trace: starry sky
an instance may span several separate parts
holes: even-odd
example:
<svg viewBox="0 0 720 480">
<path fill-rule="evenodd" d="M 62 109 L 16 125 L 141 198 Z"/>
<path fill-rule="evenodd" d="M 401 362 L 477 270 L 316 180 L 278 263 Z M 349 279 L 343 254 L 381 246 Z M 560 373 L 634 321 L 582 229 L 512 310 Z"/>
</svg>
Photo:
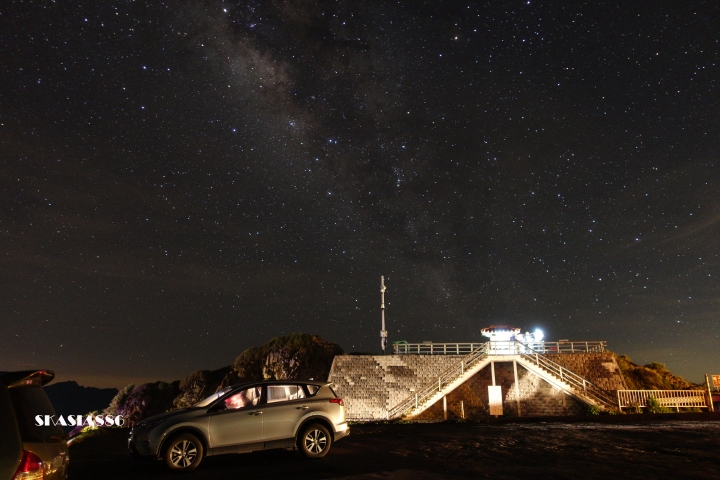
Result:
<svg viewBox="0 0 720 480">
<path fill-rule="evenodd" d="M 195 370 L 226 366 L 245 349 L 294 331 L 317 334 L 349 351 L 380 352 L 380 275 L 385 275 L 389 341 L 481 341 L 480 328 L 495 323 L 545 330 L 547 339 L 607 340 L 609 348 L 640 363 L 657 361 L 698 383 L 705 373 L 720 373 L 720 8 L 716 2 L 420 1 L 283 0 L 73 1 L 3 1 L 0 11 L 0 369 L 48 368 L 87 385 L 120 387 L 129 382 L 178 379 Z"/>
</svg>

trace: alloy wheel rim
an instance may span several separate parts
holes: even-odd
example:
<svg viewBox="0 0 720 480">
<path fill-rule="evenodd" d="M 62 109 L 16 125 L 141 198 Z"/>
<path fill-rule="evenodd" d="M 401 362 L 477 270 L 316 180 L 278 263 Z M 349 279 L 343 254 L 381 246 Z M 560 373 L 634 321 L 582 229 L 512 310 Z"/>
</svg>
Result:
<svg viewBox="0 0 720 480">
<path fill-rule="evenodd" d="M 172 465 L 182 468 L 186 468 L 192 464 L 197 456 L 197 449 L 193 442 L 186 440 L 184 440 L 174 445 L 170 452 Z"/>
<path fill-rule="evenodd" d="M 308 451 L 314 454 L 321 453 L 325 448 L 327 444 L 327 438 L 322 431 L 317 429 L 313 429 L 306 435 L 305 440 L 305 446 Z"/>
</svg>

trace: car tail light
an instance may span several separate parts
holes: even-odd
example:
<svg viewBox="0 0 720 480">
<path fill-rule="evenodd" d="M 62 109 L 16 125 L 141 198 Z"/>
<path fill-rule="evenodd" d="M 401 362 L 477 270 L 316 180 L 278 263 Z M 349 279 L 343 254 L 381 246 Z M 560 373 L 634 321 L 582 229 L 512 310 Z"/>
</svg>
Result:
<svg viewBox="0 0 720 480">
<path fill-rule="evenodd" d="M 43 480 L 44 478 L 43 462 L 38 456 L 30 452 L 24 450 L 22 454 L 22 458 L 13 478 L 13 480 Z"/>
<path fill-rule="evenodd" d="M 331 400 L 330 398 L 330 403 L 334 403 L 338 404 L 342 406 L 344 405 L 342 398 L 332 398 Z"/>
</svg>

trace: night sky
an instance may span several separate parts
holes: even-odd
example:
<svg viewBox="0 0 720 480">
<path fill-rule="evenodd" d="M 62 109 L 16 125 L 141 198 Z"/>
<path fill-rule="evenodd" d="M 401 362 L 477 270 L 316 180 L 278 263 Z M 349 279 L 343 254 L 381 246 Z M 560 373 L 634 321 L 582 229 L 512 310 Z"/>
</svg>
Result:
<svg viewBox="0 0 720 480">
<path fill-rule="evenodd" d="M 545 331 L 547 339 L 607 340 L 609 348 L 640 363 L 657 361 L 694 381 L 720 370 L 720 13 L 718 2 L 435 1 L 282 0 L 254 1 L 7 1 L 0 5 L 0 369 L 49 368 L 84 385 L 120 387 L 131 381 L 171 380 L 231 363 L 244 349 L 292 332 L 315 333 L 349 351 L 380 353 L 380 275 L 386 275 L 389 341 L 481 341 L 479 329 L 495 322 Z"/>
</svg>

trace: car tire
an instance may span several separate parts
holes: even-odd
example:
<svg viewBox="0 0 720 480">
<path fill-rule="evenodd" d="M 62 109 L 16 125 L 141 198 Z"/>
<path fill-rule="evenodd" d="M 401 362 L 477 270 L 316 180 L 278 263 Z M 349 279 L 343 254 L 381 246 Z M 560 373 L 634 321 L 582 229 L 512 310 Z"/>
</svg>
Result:
<svg viewBox="0 0 720 480">
<path fill-rule="evenodd" d="M 195 469 L 200 463 L 203 457 L 203 446 L 200 440 L 195 436 L 188 433 L 184 433 L 172 438 L 166 445 L 164 451 L 164 459 L 167 466 L 172 470 L 177 472 L 190 471 Z"/>
<path fill-rule="evenodd" d="M 325 456 L 330 449 L 332 442 L 332 437 L 327 428 L 322 425 L 317 423 L 313 423 L 303 428 L 297 442 L 298 448 L 303 455 L 308 458 L 320 458 Z"/>
</svg>

